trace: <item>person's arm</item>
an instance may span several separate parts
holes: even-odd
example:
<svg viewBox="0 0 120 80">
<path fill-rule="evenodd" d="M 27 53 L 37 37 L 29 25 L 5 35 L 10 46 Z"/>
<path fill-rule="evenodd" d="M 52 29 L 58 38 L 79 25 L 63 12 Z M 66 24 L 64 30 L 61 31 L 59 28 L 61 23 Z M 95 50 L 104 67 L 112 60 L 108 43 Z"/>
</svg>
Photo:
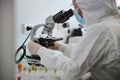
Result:
<svg viewBox="0 0 120 80">
<path fill-rule="evenodd" d="M 78 76 L 79 72 L 79 68 L 77 63 L 76 62 L 71 59 L 73 58 L 68 58 L 61 54 L 58 54 L 54 53 L 54 51 L 50 49 L 44 48 L 46 47 L 41 47 L 37 52 L 37 53 L 41 58 L 41 63 L 48 67 L 52 67 L 53 66 L 54 67 L 55 66 L 59 69 L 57 70 L 63 71 L 64 75 L 62 78 L 64 78 L 61 80 L 79 80 L 80 78 L 80 76 Z"/>
<path fill-rule="evenodd" d="M 32 54 L 36 54 L 40 56 L 41 58 L 41 64 L 42 64 L 49 68 L 52 67 L 57 67 L 59 71 L 60 70 L 63 71 L 64 74 L 63 79 L 64 80 L 78 80 L 79 78 L 79 76 L 77 74 L 79 73 L 79 69 L 76 62 L 71 59 L 73 58 L 68 58 L 66 57 L 62 54 L 58 54 L 53 51 L 54 50 L 48 49 L 46 48 L 41 46 L 38 44 L 33 42 L 29 42 L 28 47 L 29 52 Z M 36 51 L 38 52 L 35 52 Z"/>
<path fill-rule="evenodd" d="M 62 52 L 63 52 L 63 53 L 66 57 L 71 58 L 71 53 L 74 47 L 76 47 L 76 44 L 60 44 L 60 46 L 58 50 Z"/>
<path fill-rule="evenodd" d="M 70 53 L 72 52 L 72 49 L 77 45 L 75 44 L 67 44 L 55 42 L 54 45 L 54 46 L 47 47 L 49 48 L 49 49 L 61 51 L 66 57 L 71 58 L 70 54 L 71 55 Z"/>
<path fill-rule="evenodd" d="M 80 58 L 79 54 L 80 55 L 78 52 L 76 53 L 69 52 L 71 53 L 70 55 L 71 57 L 70 58 L 63 56 L 65 55 L 60 54 L 56 54 L 53 50 L 45 48 L 46 47 L 39 46 L 41 45 L 33 42 L 30 42 L 28 46 L 29 52 L 32 54 L 36 54 L 40 56 L 41 58 L 41 64 L 42 64 L 49 68 L 54 67 L 59 68 L 57 69 L 63 71 L 64 74 L 63 79 L 66 80 L 80 80 L 81 76 L 77 75 L 80 74 L 80 68 L 79 63 L 82 63 L 82 55 Z M 70 49 L 73 50 L 75 49 Z M 35 52 L 36 51 L 38 52 Z"/>
</svg>

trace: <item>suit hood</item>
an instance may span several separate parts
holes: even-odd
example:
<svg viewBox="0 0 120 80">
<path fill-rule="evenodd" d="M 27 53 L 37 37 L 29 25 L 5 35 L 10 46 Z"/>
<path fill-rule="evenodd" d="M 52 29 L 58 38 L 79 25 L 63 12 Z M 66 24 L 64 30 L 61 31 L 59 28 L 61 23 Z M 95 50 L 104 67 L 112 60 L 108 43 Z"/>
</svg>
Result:
<svg viewBox="0 0 120 80">
<path fill-rule="evenodd" d="M 114 0 L 76 0 L 76 1 L 78 5 L 81 9 L 83 13 L 83 16 L 85 20 L 86 26 L 88 26 L 92 24 L 100 22 L 100 21 L 106 17 L 111 16 L 112 16 L 119 13 L 116 3 L 116 1 Z"/>
</svg>

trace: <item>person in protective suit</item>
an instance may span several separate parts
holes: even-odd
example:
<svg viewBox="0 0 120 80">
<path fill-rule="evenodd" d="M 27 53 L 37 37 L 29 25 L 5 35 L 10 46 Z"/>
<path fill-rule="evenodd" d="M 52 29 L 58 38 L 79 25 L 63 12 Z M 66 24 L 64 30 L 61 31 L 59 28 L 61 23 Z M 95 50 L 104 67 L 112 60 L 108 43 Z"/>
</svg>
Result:
<svg viewBox="0 0 120 80">
<path fill-rule="evenodd" d="M 120 80 L 120 14 L 116 4 L 116 1 L 114 0 L 76 0 L 77 3 L 79 7 L 80 7 L 83 14 L 84 20 L 85 18 L 85 23 L 84 28 L 85 26 L 87 31 L 85 34 L 81 39 L 78 44 L 74 45 L 72 45 L 68 44 L 68 45 L 63 44 L 55 43 L 54 49 L 56 49 L 62 51 L 64 55 L 54 54 L 54 52 L 50 49 L 48 49 L 36 43 L 32 42 L 31 41 L 28 45 L 28 48 L 31 54 L 39 54 L 37 55 L 41 56 L 42 62 L 43 63 L 47 66 L 49 66 L 53 64 L 56 64 L 60 70 L 64 71 L 65 77 L 64 75 L 63 80 L 81 80 L 85 74 L 89 72 L 91 75 L 91 80 Z"/>
</svg>

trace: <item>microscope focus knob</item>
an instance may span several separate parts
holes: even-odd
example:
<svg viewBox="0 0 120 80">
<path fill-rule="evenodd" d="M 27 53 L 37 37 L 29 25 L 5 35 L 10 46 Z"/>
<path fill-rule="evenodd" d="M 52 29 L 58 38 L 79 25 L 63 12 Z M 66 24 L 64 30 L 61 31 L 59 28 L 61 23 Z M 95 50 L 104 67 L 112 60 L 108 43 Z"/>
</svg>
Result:
<svg viewBox="0 0 120 80">
<path fill-rule="evenodd" d="M 27 26 L 26 29 L 27 31 L 32 30 L 32 27 L 31 26 Z"/>
</svg>

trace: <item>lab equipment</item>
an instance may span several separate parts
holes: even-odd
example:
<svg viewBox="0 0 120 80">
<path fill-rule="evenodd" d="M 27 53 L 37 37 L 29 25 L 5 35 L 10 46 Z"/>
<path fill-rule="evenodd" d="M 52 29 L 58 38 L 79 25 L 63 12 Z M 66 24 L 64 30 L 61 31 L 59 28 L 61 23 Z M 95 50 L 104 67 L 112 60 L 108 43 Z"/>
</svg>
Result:
<svg viewBox="0 0 120 80">
<path fill-rule="evenodd" d="M 32 55 L 30 56 L 26 55 L 26 48 L 25 43 L 29 37 L 30 33 L 29 34 L 23 43 L 17 50 L 15 54 L 15 62 L 18 64 L 25 56 L 27 59 L 28 62 L 29 60 L 28 64 L 34 64 L 38 66 L 41 66 L 40 62 L 41 58 L 40 57 L 36 55 Z M 23 52 L 20 54 L 20 53 L 22 50 Z M 17 57 L 18 55 L 19 53 L 19 57 Z M 18 58 L 18 59 L 17 60 L 17 58 Z M 43 65 L 42 64 L 42 66 L 43 66 Z"/>
<path fill-rule="evenodd" d="M 64 11 L 62 10 L 53 16 L 53 19 L 55 23 L 63 23 L 68 20 L 70 20 L 68 19 L 74 15 L 74 13 L 72 9 L 67 10 L 69 11 Z"/>
<path fill-rule="evenodd" d="M 28 64 L 32 65 L 33 64 L 37 65 L 38 66 L 43 66 L 44 68 L 44 65 L 40 64 L 40 62 L 41 58 L 37 55 L 30 55 L 32 56 L 26 55 L 26 46 L 24 45 L 30 34 L 29 34 L 26 39 L 23 43 L 17 50 L 15 56 L 15 62 L 18 63 L 25 57 L 27 58 Z M 49 37 L 45 38 L 41 37 L 39 38 L 35 38 L 37 39 L 33 41 L 40 44 L 41 44 L 41 45 L 46 47 L 55 45 L 53 43 L 53 42 L 58 41 L 64 39 L 62 38 L 47 38 Z M 21 55 L 20 54 L 20 58 L 17 59 L 17 56 L 21 50 L 23 51 Z"/>
<path fill-rule="evenodd" d="M 64 73 L 56 68 L 52 69 L 49 69 L 46 67 L 43 68 L 42 66 L 42 68 L 34 65 L 30 66 L 25 66 L 21 64 L 22 65 L 22 69 L 21 72 L 18 72 L 17 70 L 16 79 L 17 80 L 35 80 L 33 79 L 38 80 L 64 80 L 62 78 L 64 75 Z"/>
<path fill-rule="evenodd" d="M 56 14 L 52 16 L 53 15 L 48 16 L 46 19 L 46 24 L 39 24 L 34 26 L 31 30 L 30 38 L 32 41 L 36 41 L 36 38 L 34 37 L 36 33 L 37 29 L 43 26 L 44 26 L 44 28 L 41 33 L 44 33 L 42 34 L 47 33 L 48 35 L 48 37 L 52 37 L 52 31 L 55 25 L 55 23 L 63 23 L 68 20 L 69 20 L 69 18 L 73 16 L 74 12 L 72 9 L 67 10 L 69 11 L 64 11 L 62 10 Z"/>
<path fill-rule="evenodd" d="M 33 65 L 45 67 L 44 66 L 43 64 L 40 64 L 40 60 L 41 60 L 40 56 L 36 55 L 30 55 L 32 56 L 27 56 L 27 61 L 29 65 Z"/>
<path fill-rule="evenodd" d="M 53 46 L 54 46 L 54 43 L 53 42 L 61 40 L 63 40 L 63 38 L 53 38 L 45 37 L 47 38 L 40 37 L 42 38 L 39 38 L 35 41 L 34 42 L 41 44 L 41 45 L 46 47 Z"/>
<path fill-rule="evenodd" d="M 63 23 L 68 20 L 69 20 L 70 17 L 73 16 L 73 10 L 71 9 L 67 10 L 69 11 L 64 11 L 62 10 L 56 14 L 52 16 L 53 15 L 48 16 L 46 19 L 46 24 L 40 24 L 36 25 L 31 28 L 29 28 L 29 30 L 31 29 L 31 31 L 23 43 L 17 50 L 15 56 L 15 62 L 18 63 L 26 56 L 27 60 L 28 59 L 27 61 L 29 61 L 28 64 L 34 64 L 40 66 L 38 65 L 42 65 L 41 64 L 37 62 L 40 62 L 40 58 L 37 57 L 39 56 L 33 56 L 35 55 L 30 56 L 26 55 L 26 48 L 25 43 L 30 36 L 30 38 L 31 40 L 37 43 L 41 44 L 41 45 L 46 47 L 54 45 L 53 42 L 58 41 L 64 39 L 62 38 L 56 38 L 52 37 L 52 31 L 55 25 L 55 23 Z M 40 32 L 43 34 L 47 34 L 48 36 L 44 38 L 43 37 L 37 38 L 35 38 L 35 35 L 38 28 L 42 27 L 43 25 L 44 29 Z M 20 57 L 21 58 L 16 59 L 18 58 L 16 57 L 22 49 L 22 51 L 23 51 Z"/>
</svg>

